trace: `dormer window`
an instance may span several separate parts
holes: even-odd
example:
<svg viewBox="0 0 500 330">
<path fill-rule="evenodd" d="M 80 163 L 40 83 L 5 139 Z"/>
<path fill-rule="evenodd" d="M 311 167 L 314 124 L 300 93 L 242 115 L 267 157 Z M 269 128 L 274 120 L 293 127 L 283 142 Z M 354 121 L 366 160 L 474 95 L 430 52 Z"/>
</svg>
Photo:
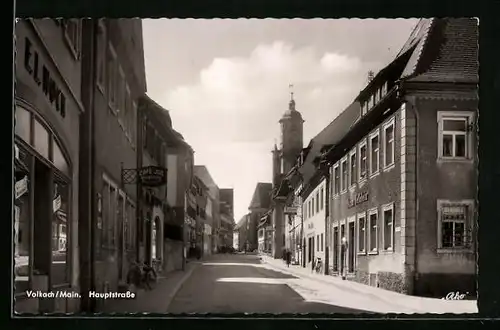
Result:
<svg viewBox="0 0 500 330">
<path fill-rule="evenodd" d="M 374 94 L 374 105 L 378 103 L 380 99 L 379 89 L 376 89 L 375 93 Z"/>
<path fill-rule="evenodd" d="M 387 93 L 388 85 L 387 87 L 388 83 L 386 82 L 382 85 L 381 90 L 381 97 L 384 97 Z"/>
</svg>

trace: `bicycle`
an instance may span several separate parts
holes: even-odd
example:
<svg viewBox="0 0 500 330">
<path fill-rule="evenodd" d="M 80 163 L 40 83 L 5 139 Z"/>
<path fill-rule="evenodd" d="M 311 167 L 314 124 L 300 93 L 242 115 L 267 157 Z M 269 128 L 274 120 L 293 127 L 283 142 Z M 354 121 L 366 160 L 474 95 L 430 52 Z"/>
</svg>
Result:
<svg viewBox="0 0 500 330">
<path fill-rule="evenodd" d="M 132 284 L 139 288 L 143 288 L 147 290 L 152 290 L 157 282 L 157 275 L 156 270 L 152 267 L 144 263 L 140 263 L 133 261 L 131 267 L 127 274 L 127 283 L 128 285 Z"/>
<path fill-rule="evenodd" d="M 323 269 L 323 264 L 321 258 L 317 258 L 316 265 L 315 264 L 315 269 L 316 273 L 321 274 Z"/>
</svg>

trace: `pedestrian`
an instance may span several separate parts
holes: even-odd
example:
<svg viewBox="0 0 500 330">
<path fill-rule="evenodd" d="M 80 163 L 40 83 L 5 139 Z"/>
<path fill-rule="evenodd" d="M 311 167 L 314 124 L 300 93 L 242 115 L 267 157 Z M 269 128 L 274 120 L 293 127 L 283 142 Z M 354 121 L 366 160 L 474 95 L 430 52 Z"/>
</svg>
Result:
<svg viewBox="0 0 500 330">
<path fill-rule="evenodd" d="M 286 259 L 287 267 L 289 267 L 291 262 L 291 251 L 289 250 L 287 250 L 286 255 Z"/>
</svg>

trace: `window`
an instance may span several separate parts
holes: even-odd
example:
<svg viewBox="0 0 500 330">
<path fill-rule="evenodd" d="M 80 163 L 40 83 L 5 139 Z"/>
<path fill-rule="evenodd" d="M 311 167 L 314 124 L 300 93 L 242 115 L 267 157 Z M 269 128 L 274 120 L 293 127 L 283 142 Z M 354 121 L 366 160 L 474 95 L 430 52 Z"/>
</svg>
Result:
<svg viewBox="0 0 500 330">
<path fill-rule="evenodd" d="M 369 211 L 369 227 L 370 231 L 369 236 L 369 251 L 373 252 L 377 252 L 378 248 L 378 228 L 377 224 L 378 218 L 378 213 L 377 209 L 373 209 Z"/>
<path fill-rule="evenodd" d="M 125 107 L 126 90 L 125 92 L 126 86 L 125 75 L 121 66 L 118 66 L 118 75 L 116 83 L 116 93 L 115 91 L 116 101 L 115 108 L 118 115 L 118 119 L 123 128 L 124 127 L 126 114 L 125 115 L 124 105 Z"/>
<path fill-rule="evenodd" d="M 370 105 L 369 107 L 370 109 L 374 107 L 375 103 L 375 96 L 372 94 L 370 97 Z"/>
<path fill-rule="evenodd" d="M 109 44 L 107 55 L 106 67 L 107 69 L 107 81 L 108 101 L 111 108 L 115 113 L 115 109 L 117 101 L 117 80 L 118 74 L 117 70 L 116 53 L 112 45 Z"/>
<path fill-rule="evenodd" d="M 333 171 L 334 173 L 334 194 L 339 194 L 340 192 L 340 173 L 339 164 L 337 163 L 334 167 Z"/>
<path fill-rule="evenodd" d="M 64 34 L 65 38 L 64 38 L 74 57 L 78 59 L 80 55 L 81 35 L 81 19 L 62 19 Z"/>
<path fill-rule="evenodd" d="M 31 145 L 31 113 L 27 110 L 19 106 L 16 106 L 15 115 L 15 134 L 27 143 Z"/>
<path fill-rule="evenodd" d="M 394 251 L 394 209 L 393 204 L 389 204 L 382 208 L 383 214 L 383 244 L 384 250 L 390 251 Z"/>
<path fill-rule="evenodd" d="M 370 171 L 371 175 L 374 175 L 378 173 L 379 169 L 379 135 L 378 130 L 377 132 L 370 136 Z"/>
<path fill-rule="evenodd" d="M 49 153 L 50 135 L 46 128 L 39 121 L 35 119 L 34 124 L 34 140 L 33 138 L 34 146 L 35 150 L 46 159 L 49 159 Z"/>
<path fill-rule="evenodd" d="M 53 137 L 52 146 L 53 150 L 52 161 L 55 167 L 68 176 L 70 176 L 71 175 L 68 162 L 64 156 L 60 146 L 59 145 L 55 139 Z"/>
<path fill-rule="evenodd" d="M 365 179 L 366 179 L 367 169 L 367 147 L 366 142 L 362 142 L 360 145 L 359 150 L 360 157 L 359 176 L 359 180 L 361 181 Z"/>
<path fill-rule="evenodd" d="M 316 206 L 315 202 L 315 198 L 313 196 L 312 201 L 312 216 L 316 215 L 315 214 Z"/>
<path fill-rule="evenodd" d="M 132 114 L 131 133 L 131 137 L 133 146 L 137 145 L 137 140 L 136 142 L 137 136 L 137 104 L 134 102 L 132 102 L 132 110 L 131 108 Z"/>
<path fill-rule="evenodd" d="M 319 235 L 316 235 L 316 249 L 319 253 L 320 247 L 319 243 L 320 243 L 319 239 Z"/>
<path fill-rule="evenodd" d="M 381 97 L 384 97 L 387 93 L 387 82 L 386 82 L 382 85 L 381 90 Z"/>
<path fill-rule="evenodd" d="M 341 161 L 341 169 L 342 173 L 341 186 L 341 190 L 344 191 L 347 189 L 348 183 L 348 172 L 347 163 L 347 159 L 345 159 Z"/>
<path fill-rule="evenodd" d="M 466 159 L 471 158 L 472 151 L 470 150 L 472 133 L 473 117 L 473 113 L 460 114 L 462 113 L 438 112 L 439 142 L 439 157 L 445 159 Z"/>
<path fill-rule="evenodd" d="M 377 88 L 374 92 L 374 105 L 378 103 L 379 101 L 380 93 L 378 89 Z"/>
<path fill-rule="evenodd" d="M 366 115 L 368 106 L 368 101 L 366 102 L 361 102 L 361 113 L 362 117 L 364 115 Z"/>
<path fill-rule="evenodd" d="M 97 39 L 98 37 L 97 62 L 98 67 L 97 70 L 97 85 L 103 93 L 104 92 L 106 79 L 106 53 L 107 55 L 106 46 L 106 29 L 101 19 L 98 26 L 98 34 Z"/>
<path fill-rule="evenodd" d="M 437 204 L 438 208 L 438 219 L 439 223 L 438 228 L 438 248 L 443 249 L 469 249 L 472 245 L 472 221 L 471 221 L 473 206 L 473 201 L 468 200 L 455 202 L 438 200 Z"/>
<path fill-rule="evenodd" d="M 109 249 L 116 249 L 116 226 L 117 204 L 117 191 L 114 185 L 110 184 L 106 179 L 103 184 L 102 201 L 102 245 Z"/>
<path fill-rule="evenodd" d="M 324 206 L 324 188 L 321 188 L 320 193 L 320 210 L 323 210 Z"/>
<path fill-rule="evenodd" d="M 321 250 L 323 253 L 324 249 L 324 235 L 323 233 L 321 234 L 320 243 Z"/>
<path fill-rule="evenodd" d="M 366 251 L 366 215 L 367 214 L 363 213 L 358 215 L 358 230 L 357 239 L 358 253 L 365 253 Z"/>
<path fill-rule="evenodd" d="M 385 152 L 384 159 L 384 167 L 387 167 L 393 164 L 394 164 L 394 120 L 391 120 L 389 123 L 384 126 L 384 154 Z"/>
<path fill-rule="evenodd" d="M 356 154 L 356 150 L 354 150 L 350 155 L 350 184 L 351 186 L 355 184 L 357 181 L 358 176 L 357 175 L 357 165 Z"/>
<path fill-rule="evenodd" d="M 132 103 L 130 89 L 128 85 L 129 84 L 125 84 L 124 103 L 123 109 L 124 113 L 124 121 L 126 132 L 127 137 L 131 140 L 131 133 L 133 125 L 132 118 L 133 114 L 132 113 Z"/>
<path fill-rule="evenodd" d="M 319 192 L 316 192 L 316 212 L 317 214 L 320 210 L 320 205 Z"/>
</svg>

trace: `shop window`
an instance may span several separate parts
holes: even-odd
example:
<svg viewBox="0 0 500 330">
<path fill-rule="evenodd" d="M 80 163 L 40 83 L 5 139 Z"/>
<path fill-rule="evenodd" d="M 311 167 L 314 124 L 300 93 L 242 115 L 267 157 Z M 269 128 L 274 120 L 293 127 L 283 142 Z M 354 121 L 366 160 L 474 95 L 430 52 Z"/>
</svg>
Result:
<svg viewBox="0 0 500 330">
<path fill-rule="evenodd" d="M 30 199 L 30 192 L 31 186 L 29 178 L 31 176 L 29 175 L 21 184 L 26 184 L 23 194 L 19 196 L 15 202 L 14 226 L 15 232 L 15 247 L 14 251 L 15 257 L 15 294 L 24 294 L 29 288 L 31 272 L 30 265 L 30 261 L 31 257 L 30 252 L 31 243 L 30 241 L 31 225 L 30 216 L 31 218 Z M 21 152 L 20 158 L 25 164 L 29 164 L 31 161 L 31 156 Z"/>
<path fill-rule="evenodd" d="M 15 113 L 15 134 L 27 143 L 30 144 L 31 142 L 31 113 L 27 110 L 21 107 L 17 106 Z"/>
<path fill-rule="evenodd" d="M 438 208 L 438 249 L 470 249 L 472 245 L 472 227 L 473 201 L 469 200 L 456 202 L 452 201 L 446 201 L 438 200 L 437 204 Z"/>
<path fill-rule="evenodd" d="M 320 242 L 321 252 L 325 251 L 324 250 L 324 234 L 322 233 L 320 237 Z"/>
<path fill-rule="evenodd" d="M 65 183 L 56 179 L 54 183 L 53 204 L 52 229 L 52 258 L 51 281 L 52 285 L 56 286 L 69 283 L 69 255 L 68 251 L 69 241 L 69 233 L 67 229 L 70 227 L 69 220 L 69 186 Z"/>
<path fill-rule="evenodd" d="M 383 207 L 382 211 L 383 219 L 383 246 L 384 250 L 389 251 L 394 251 L 394 208 L 392 203 Z"/>
<path fill-rule="evenodd" d="M 377 226 L 378 218 L 378 213 L 377 209 L 372 209 L 374 210 L 369 211 L 369 224 L 368 222 L 370 232 L 369 235 L 369 251 L 372 252 L 377 252 L 378 250 L 378 224 Z"/>
<path fill-rule="evenodd" d="M 53 150 L 52 161 L 55 167 L 65 174 L 69 176 L 71 175 L 69 168 L 69 165 L 67 161 L 62 152 L 61 148 L 57 142 L 53 138 Z"/>
<path fill-rule="evenodd" d="M 358 253 L 362 253 L 361 254 L 366 252 L 366 217 L 365 213 L 358 215 L 358 224 L 357 226 L 358 230 L 357 235 L 357 239 Z"/>
<path fill-rule="evenodd" d="M 34 123 L 34 137 L 33 142 L 35 150 L 42 156 L 47 159 L 49 159 L 49 147 L 50 135 L 46 128 L 37 120 L 35 120 Z"/>
<path fill-rule="evenodd" d="M 438 156 L 442 159 L 453 159 L 451 160 L 471 159 L 472 151 L 471 145 L 473 128 L 473 114 L 469 112 L 465 113 L 439 112 L 438 115 L 439 139 L 439 151 Z"/>
</svg>

